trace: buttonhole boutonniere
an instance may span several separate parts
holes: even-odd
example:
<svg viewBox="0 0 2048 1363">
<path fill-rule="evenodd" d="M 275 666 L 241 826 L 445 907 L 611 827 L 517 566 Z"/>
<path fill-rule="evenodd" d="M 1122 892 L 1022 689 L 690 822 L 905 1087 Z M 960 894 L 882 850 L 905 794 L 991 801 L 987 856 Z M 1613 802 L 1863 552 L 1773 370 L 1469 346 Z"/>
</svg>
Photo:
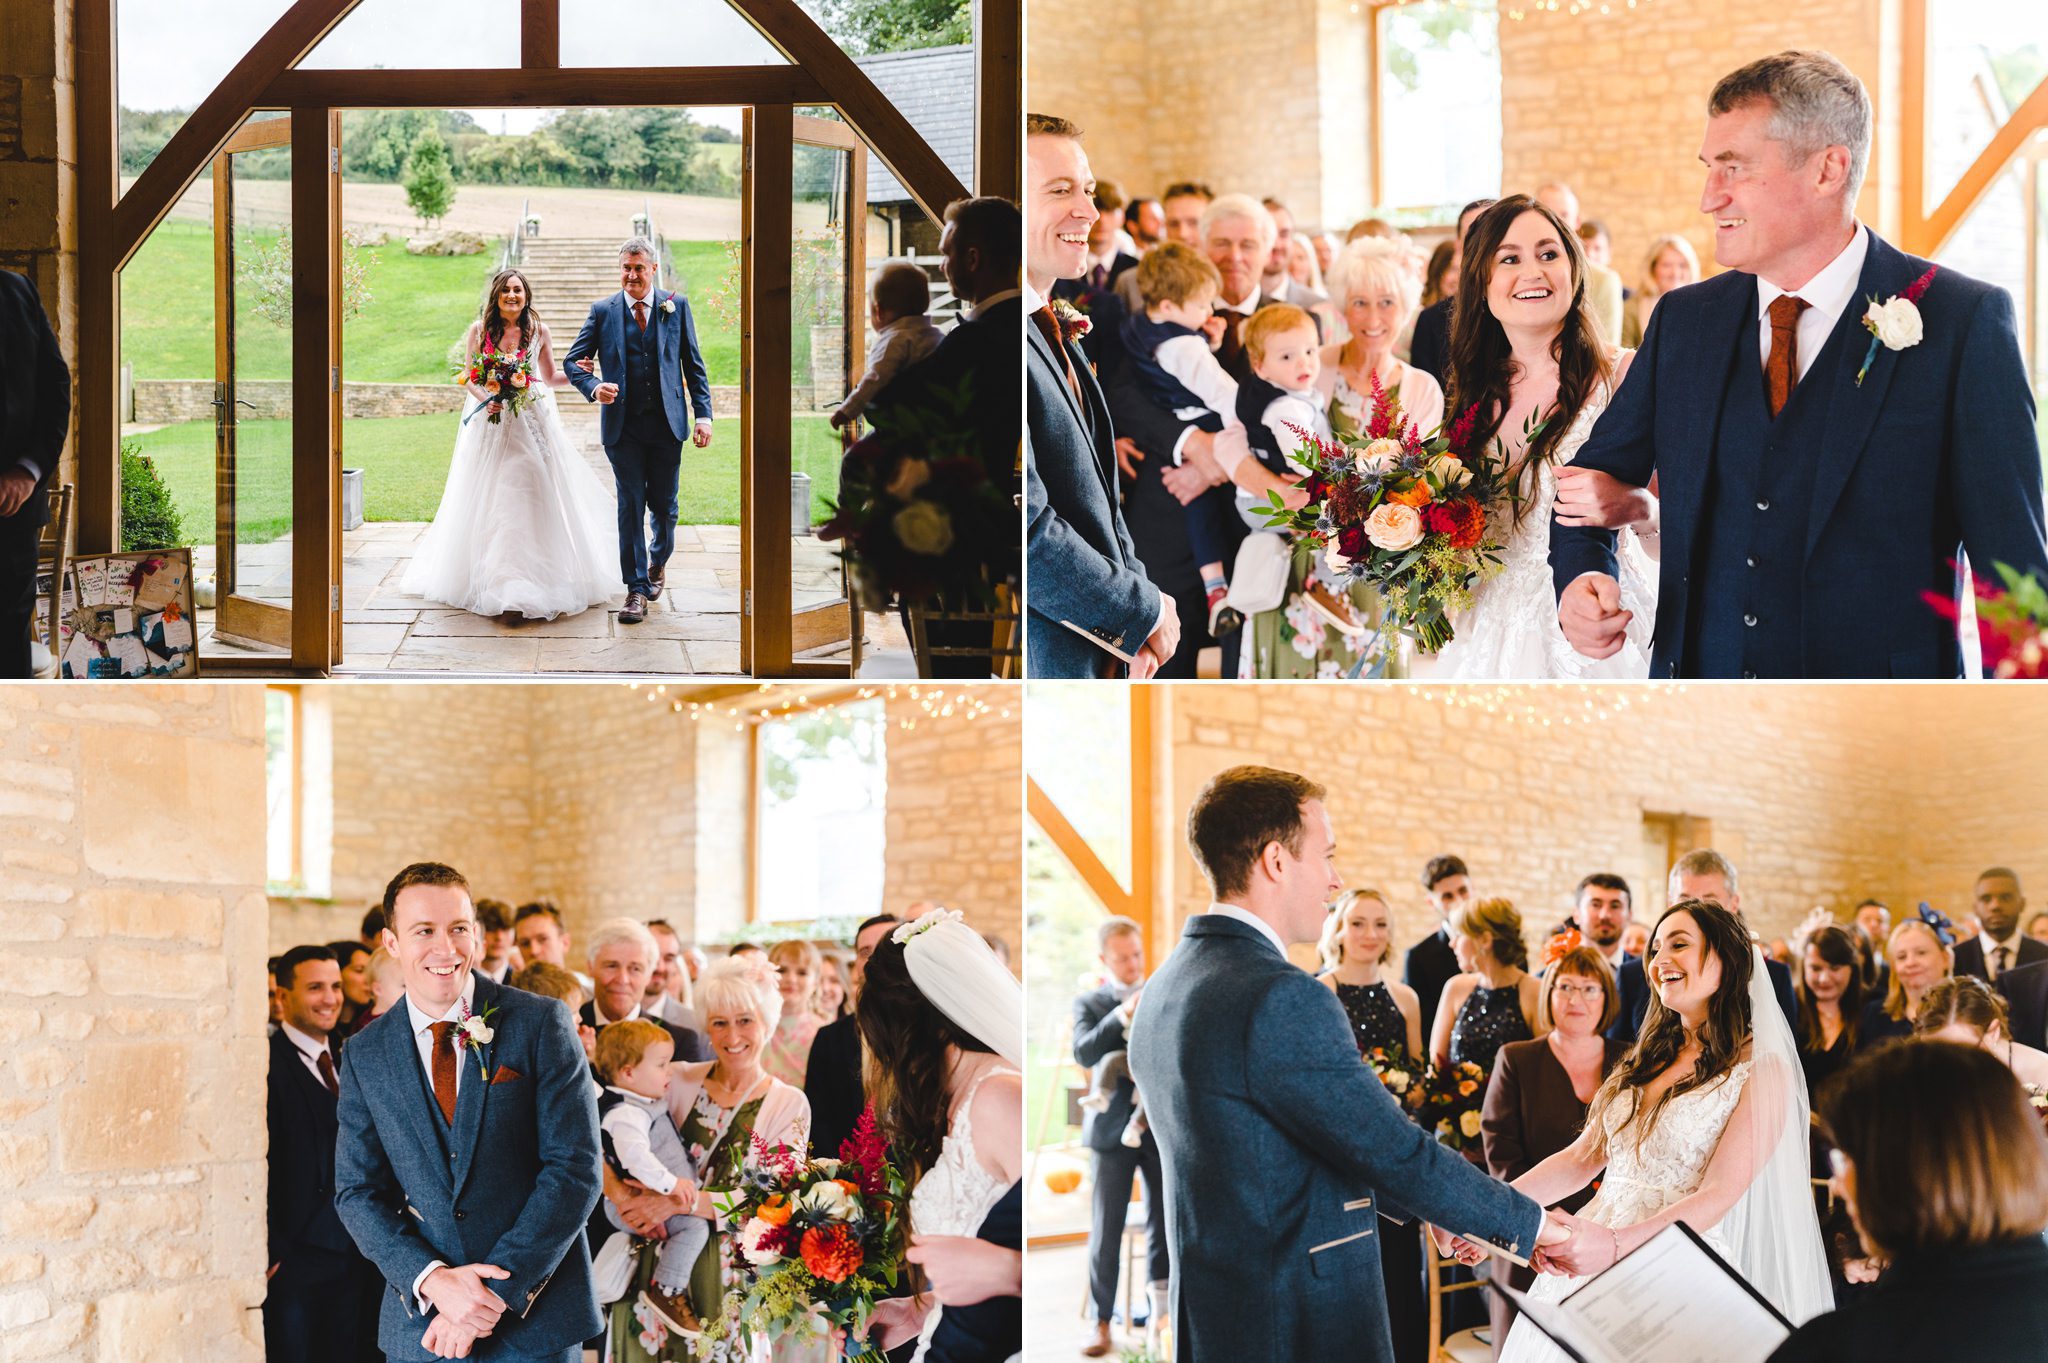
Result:
<svg viewBox="0 0 2048 1363">
<path fill-rule="evenodd" d="M 1088 317 L 1067 300 L 1055 299 L 1050 304 L 1055 319 L 1058 324 L 1062 342 L 1071 344 L 1080 340 L 1090 332 L 1093 324 Z"/>
<path fill-rule="evenodd" d="M 496 1010 L 494 1006 L 487 1005 L 478 1013 L 472 1013 L 465 1003 L 463 1018 L 458 1028 L 464 1046 L 476 1056 L 481 1073 L 488 1082 L 491 1073 L 484 1067 L 483 1048 L 493 1041 L 495 1032 L 489 1021 Z"/>
<path fill-rule="evenodd" d="M 1881 302 L 1873 298 L 1862 320 L 1864 327 L 1872 333 L 1873 338 L 1855 378 L 1856 385 L 1860 388 L 1881 347 L 1898 352 L 1922 342 L 1924 330 L 1918 304 L 1938 272 L 1938 266 L 1930 266 L 1929 270 L 1906 289 L 1904 293 Z"/>
</svg>

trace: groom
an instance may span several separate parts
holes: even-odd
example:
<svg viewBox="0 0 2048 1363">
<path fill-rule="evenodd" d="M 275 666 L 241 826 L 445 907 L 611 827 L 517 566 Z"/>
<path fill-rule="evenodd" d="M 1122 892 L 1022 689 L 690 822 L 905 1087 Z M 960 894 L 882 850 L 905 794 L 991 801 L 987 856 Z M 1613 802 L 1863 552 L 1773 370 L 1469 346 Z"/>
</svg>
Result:
<svg viewBox="0 0 2048 1363">
<path fill-rule="evenodd" d="M 383 946 L 399 960 L 405 999 L 359 1033 L 342 1052 L 334 1201 L 346 1230 L 386 1281 L 377 1343 L 397 1363 L 439 1358 L 578 1363 L 584 1341 L 601 1330 L 582 1227 L 600 1192 L 600 1152 L 594 1092 L 572 1019 L 559 1002 L 494 984 L 473 974 L 479 929 L 466 880 L 449 866 L 422 862 L 400 871 L 385 890 Z"/>
<path fill-rule="evenodd" d="M 1162 1155 L 1169 1234 L 1176 1363 L 1256 1359 L 1394 1361 L 1376 1237 L 1380 1216 L 1428 1223 L 1527 1259 L 1538 1245 L 1566 1247 L 1579 1224 L 1490 1179 L 1411 1120 L 1363 1062 L 1337 997 L 1285 956 L 1288 945 L 1315 942 L 1339 887 L 1323 787 L 1296 774 L 1242 765 L 1220 773 L 1201 791 L 1187 817 L 1187 844 L 1214 889 L 1216 904 L 1187 923 L 1183 939 L 1146 989 L 1130 1036 L 1129 1061 Z"/>
<path fill-rule="evenodd" d="M 691 438 L 696 448 L 708 447 L 713 436 L 710 391 L 687 300 L 674 293 L 655 289 L 656 247 L 644 237 L 633 237 L 619 248 L 622 292 L 594 304 L 562 363 L 568 378 L 587 399 L 605 405 L 600 427 L 602 441 L 615 475 L 622 578 L 629 594 L 619 622 L 640 623 L 663 590 L 665 567 L 673 548 L 682 435 L 695 412 Z M 595 353 L 605 381 L 598 382 L 588 361 Z M 651 514 L 654 524 L 650 545 L 646 522 Z M 682 382 L 688 377 L 688 403 Z"/>
<path fill-rule="evenodd" d="M 1620 607 L 1612 529 L 1641 515 L 1631 505 L 1658 476 L 1663 544 L 1652 669 L 1654 677 L 1957 677 L 1963 665 L 1955 628 L 1923 600 L 1923 591 L 1951 599 L 1961 586 L 1954 562 L 1964 551 L 1979 581 L 1993 581 L 1998 562 L 2048 582 L 2041 458 L 2010 298 L 2001 290 L 1896 250 L 1854 218 L 1871 142 L 1871 106 L 1861 81 L 1828 53 L 1791 51 L 1762 59 L 1722 79 L 1709 100 L 1702 210 L 1713 217 L 1719 277 L 1673 292 L 1658 304 L 1630 374 L 1561 481 L 1550 553 L 1562 632 L 1580 654 L 1600 659 L 1620 649 L 1629 617 Z M 1899 320 L 1878 343 L 1861 320 L 1871 302 L 1888 303 Z"/>
</svg>

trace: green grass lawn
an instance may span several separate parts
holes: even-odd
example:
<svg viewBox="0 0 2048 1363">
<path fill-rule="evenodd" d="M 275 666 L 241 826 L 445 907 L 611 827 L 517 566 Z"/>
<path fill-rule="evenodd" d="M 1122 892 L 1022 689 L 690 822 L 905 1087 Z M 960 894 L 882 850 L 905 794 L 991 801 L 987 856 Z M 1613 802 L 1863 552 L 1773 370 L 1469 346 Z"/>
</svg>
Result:
<svg viewBox="0 0 2048 1363">
<path fill-rule="evenodd" d="M 366 519 L 373 521 L 426 521 L 433 517 L 446 477 L 458 423 L 455 414 L 345 421 L 343 433 L 345 467 L 365 469 Z M 240 428 L 237 456 L 241 495 L 238 500 L 239 538 L 247 545 L 272 541 L 290 529 L 290 422 L 248 422 Z M 172 494 L 188 537 L 200 545 L 214 542 L 214 429 L 211 421 L 176 425 L 133 438 L 156 464 Z M 685 524 L 739 524 L 741 427 L 736 417 L 718 422 L 715 444 L 705 451 L 686 445 L 683 453 L 679 520 Z M 826 500 L 836 496 L 839 440 L 822 417 L 798 416 L 792 421 L 792 467 L 811 476 L 814 525 L 827 517 Z"/>
<path fill-rule="evenodd" d="M 396 242 L 373 250 L 377 261 L 365 271 L 371 301 L 344 329 L 344 372 L 353 381 L 433 383 L 450 379 L 451 350 L 476 315 L 481 291 L 497 258 L 496 247 L 478 257 L 414 257 Z M 212 232 L 202 224 L 171 221 L 155 230 L 122 277 L 123 358 L 138 379 L 210 378 L 214 372 Z M 238 289 L 238 334 L 242 340 L 241 375 L 254 379 L 290 378 L 289 332 L 255 316 L 245 289 Z M 714 385 L 739 382 L 739 329 L 722 321 L 705 302 L 692 305 L 701 348 Z M 673 242 L 676 263 L 692 299 L 709 299 L 729 268 L 723 243 Z M 562 349 L 572 340 L 592 300 L 558 301 L 542 306 Z M 275 239 L 272 233 L 251 234 L 259 247 Z"/>
</svg>

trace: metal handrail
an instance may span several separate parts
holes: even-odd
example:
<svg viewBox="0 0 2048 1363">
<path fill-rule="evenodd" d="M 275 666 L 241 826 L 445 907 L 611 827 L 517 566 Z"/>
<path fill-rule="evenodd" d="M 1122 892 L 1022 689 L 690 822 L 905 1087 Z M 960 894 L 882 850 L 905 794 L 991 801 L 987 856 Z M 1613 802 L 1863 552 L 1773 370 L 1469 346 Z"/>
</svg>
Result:
<svg viewBox="0 0 2048 1363">
<path fill-rule="evenodd" d="M 507 269 L 519 266 L 523 258 L 523 243 L 526 219 L 530 216 L 530 198 L 522 200 L 522 208 L 508 237 L 507 244 L 502 256 L 500 268 Z"/>
</svg>

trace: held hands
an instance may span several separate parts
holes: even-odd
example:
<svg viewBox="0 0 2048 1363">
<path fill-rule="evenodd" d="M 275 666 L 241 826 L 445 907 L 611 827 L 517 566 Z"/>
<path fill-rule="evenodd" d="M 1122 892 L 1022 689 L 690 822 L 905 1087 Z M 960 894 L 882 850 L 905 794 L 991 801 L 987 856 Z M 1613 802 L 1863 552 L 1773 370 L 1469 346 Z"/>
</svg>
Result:
<svg viewBox="0 0 2048 1363">
<path fill-rule="evenodd" d="M 508 1271 L 489 1263 L 454 1267 L 443 1266 L 434 1270 L 421 1285 L 420 1295 L 441 1314 L 434 1324 L 448 1324 L 468 1332 L 473 1338 L 489 1334 L 507 1308 L 505 1302 L 482 1283 L 486 1279 L 505 1279 L 511 1276 Z M 466 1355 L 444 1354 L 453 1357 Z"/>
<path fill-rule="evenodd" d="M 670 1209 L 670 1199 L 659 1195 L 633 1179 L 625 1179 L 623 1194 L 614 1201 L 621 1218 L 632 1232 L 645 1238 L 666 1239 L 665 1220 L 673 1213 Z M 696 1186 L 691 1185 L 693 1200 Z"/>
<path fill-rule="evenodd" d="M 1462 1265 L 1474 1266 L 1488 1257 L 1488 1251 L 1483 1247 L 1435 1226 L 1430 1226 L 1429 1233 L 1440 1256 L 1454 1259 Z"/>
<path fill-rule="evenodd" d="M 1559 599 L 1558 620 L 1564 636 L 1577 653 L 1592 660 L 1604 659 L 1620 651 L 1632 613 L 1621 608 L 1619 585 L 1615 578 L 1603 573 L 1585 573 L 1569 584 Z"/>
<path fill-rule="evenodd" d="M 1560 1210 L 1552 1209 L 1538 1238 L 1538 1248 L 1531 1262 L 1540 1272 L 1586 1276 L 1597 1273 L 1612 1265 L 1620 1255 L 1619 1238 L 1613 1229 Z"/>
<path fill-rule="evenodd" d="M 1600 470 L 1565 466 L 1557 470 L 1558 487 L 1555 510 L 1558 523 L 1567 526 L 1585 526 L 1618 529 L 1648 521 L 1654 516 L 1657 504 L 1648 489 L 1632 486 Z"/>
</svg>

